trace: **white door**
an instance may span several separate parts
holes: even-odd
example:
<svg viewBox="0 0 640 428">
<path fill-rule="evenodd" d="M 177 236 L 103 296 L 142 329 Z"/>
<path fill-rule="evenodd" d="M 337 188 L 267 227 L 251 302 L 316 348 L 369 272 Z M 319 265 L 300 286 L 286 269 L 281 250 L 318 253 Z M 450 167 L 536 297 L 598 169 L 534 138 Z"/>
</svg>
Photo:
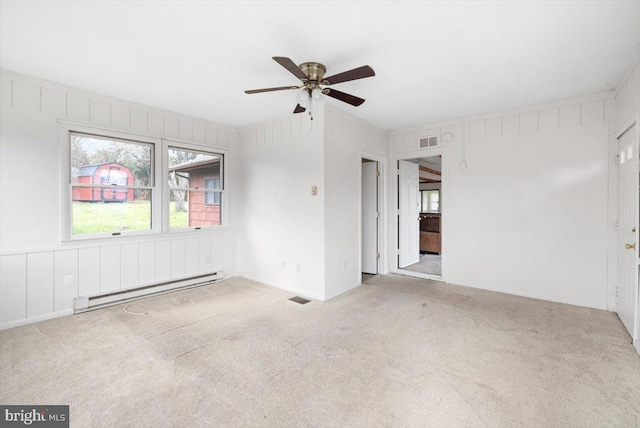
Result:
<svg viewBox="0 0 640 428">
<path fill-rule="evenodd" d="M 619 182 L 618 189 L 619 195 L 618 247 L 619 272 L 617 312 L 619 317 L 631 335 L 635 337 L 633 332 L 638 302 L 638 250 L 638 174 L 638 147 L 636 139 L 635 125 L 618 138 L 618 151 L 619 161 L 618 174 Z"/>
<path fill-rule="evenodd" d="M 362 272 L 372 274 L 377 274 L 377 259 L 378 249 L 377 245 L 378 239 L 378 202 L 377 198 L 378 190 L 377 182 L 378 162 L 362 162 L 362 238 L 361 242 L 362 248 Z"/>
<path fill-rule="evenodd" d="M 404 161 L 399 161 L 399 237 L 399 247 L 398 268 L 404 268 L 419 261 L 419 213 L 420 209 L 419 186 L 419 164 Z"/>
</svg>

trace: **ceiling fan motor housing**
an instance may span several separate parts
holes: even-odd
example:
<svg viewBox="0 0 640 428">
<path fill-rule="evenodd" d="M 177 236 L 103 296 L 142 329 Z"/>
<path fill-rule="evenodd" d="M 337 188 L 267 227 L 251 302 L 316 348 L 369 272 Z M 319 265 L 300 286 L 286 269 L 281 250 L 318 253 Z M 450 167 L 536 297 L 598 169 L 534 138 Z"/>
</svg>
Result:
<svg viewBox="0 0 640 428">
<path fill-rule="evenodd" d="M 315 83 L 316 85 L 321 83 L 325 73 L 326 73 L 326 68 L 323 64 L 315 62 L 306 62 L 299 65 L 300 70 L 306 75 L 308 79 L 308 83 Z"/>
</svg>

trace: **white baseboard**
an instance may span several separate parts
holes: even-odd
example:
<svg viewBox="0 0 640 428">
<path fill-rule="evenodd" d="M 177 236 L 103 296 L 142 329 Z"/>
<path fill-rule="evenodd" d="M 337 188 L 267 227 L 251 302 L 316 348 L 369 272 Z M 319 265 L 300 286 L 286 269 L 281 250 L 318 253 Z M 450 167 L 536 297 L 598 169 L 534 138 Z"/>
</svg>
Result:
<svg viewBox="0 0 640 428">
<path fill-rule="evenodd" d="M 633 346 L 637 353 L 640 355 L 640 340 L 636 339 L 633 343 Z"/>
<path fill-rule="evenodd" d="M 38 322 L 60 317 L 69 315 L 73 315 L 73 309 L 66 309 L 63 310 L 46 314 L 23 319 L 9 322 L 0 325 L 0 330 L 3 330 L 21 326 Z"/>
<path fill-rule="evenodd" d="M 3 330 L 26 325 L 55 318 L 75 314 L 74 309 L 71 308 L 59 311 L 13 321 L 0 324 L 0 330 Z M 168 289 L 144 295 L 136 296 L 135 298 L 151 297 L 155 294 L 159 295 L 165 293 L 179 290 L 174 290 Z M 113 304 L 123 303 L 115 301 Z M 199 285 L 192 285 L 189 287 L 195 287 Z M 183 290 L 189 288 L 183 286 Z M 218 282 L 223 281 L 222 277 Z M 98 307 L 94 309 L 100 309 Z"/>
<path fill-rule="evenodd" d="M 498 288 L 475 284 L 466 283 L 463 281 L 449 280 L 448 278 L 444 280 L 448 283 L 473 288 L 513 295 L 530 298 L 558 303 L 568 304 L 570 305 L 591 308 L 608 311 L 607 304 L 598 304 L 570 299 L 566 299 L 534 293 L 521 292 L 515 290 Z"/>
<path fill-rule="evenodd" d="M 315 300 L 323 301 L 327 300 L 325 296 L 318 295 L 313 293 L 310 293 L 304 290 L 297 289 L 293 287 L 284 286 L 284 285 L 267 280 L 249 275 L 240 272 L 239 276 L 243 278 L 262 283 L 282 290 L 291 292 L 299 296 Z"/>
</svg>

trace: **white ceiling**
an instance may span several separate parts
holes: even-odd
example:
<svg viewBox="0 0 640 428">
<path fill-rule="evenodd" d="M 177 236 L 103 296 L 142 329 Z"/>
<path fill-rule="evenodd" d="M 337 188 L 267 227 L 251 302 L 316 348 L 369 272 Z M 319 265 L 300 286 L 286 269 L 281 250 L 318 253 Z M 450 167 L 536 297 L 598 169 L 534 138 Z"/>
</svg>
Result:
<svg viewBox="0 0 640 428">
<path fill-rule="evenodd" d="M 6 69 L 233 126 L 245 126 L 291 111 L 296 104 L 293 91 L 245 96 L 244 89 L 292 85 L 298 81 L 270 57 L 289 56 L 296 62 L 317 61 L 326 64 L 329 75 L 367 64 L 375 68 L 376 77 L 334 86 L 338 89 L 367 99 L 358 109 L 334 100 L 328 101 L 386 130 L 613 89 L 638 58 L 640 50 L 640 1 L 549 2 L 179 2 L 0 2 L 0 66 Z"/>
</svg>

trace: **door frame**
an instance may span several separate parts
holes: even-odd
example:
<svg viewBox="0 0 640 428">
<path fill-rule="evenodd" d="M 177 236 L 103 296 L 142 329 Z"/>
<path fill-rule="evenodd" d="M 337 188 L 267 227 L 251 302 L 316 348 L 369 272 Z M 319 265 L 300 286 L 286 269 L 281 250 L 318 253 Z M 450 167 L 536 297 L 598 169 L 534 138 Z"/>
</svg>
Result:
<svg viewBox="0 0 640 428">
<path fill-rule="evenodd" d="M 633 127 L 635 126 L 636 145 L 634 155 L 637 160 L 640 150 L 640 112 L 636 112 L 631 118 L 624 122 L 622 126 L 612 135 L 612 146 L 615 147 L 615 153 L 618 154 L 618 139 Z M 634 347 L 640 355 L 640 284 L 636 268 L 635 282 L 636 284 L 636 303 L 634 318 L 634 327 L 631 335 Z M 610 261 L 609 266 L 615 266 L 616 273 L 608 279 L 613 282 L 617 290 L 619 283 L 619 272 L 617 272 L 619 250 L 618 235 L 618 231 L 615 227 L 611 229 L 613 237 L 610 241 L 615 242 L 615 246 L 609 246 L 610 252 L 609 257 Z M 618 167 L 616 162 L 615 174 L 611 178 L 614 186 L 610 186 L 610 191 L 615 192 L 615 197 L 610 199 L 611 203 L 610 209 L 613 207 L 614 219 L 619 219 L 619 214 L 618 210 L 619 206 L 618 195 L 619 190 Z M 640 220 L 640 199 L 635 208 L 636 212 L 635 214 L 636 220 Z M 636 250 L 637 265 L 640 266 L 640 258 L 638 258 L 638 250 Z M 640 242 L 636 242 L 637 247 Z"/>
<path fill-rule="evenodd" d="M 365 151 L 359 151 L 358 159 L 359 163 L 357 167 L 361 170 L 362 159 L 367 159 L 378 163 L 378 169 L 379 173 L 377 190 L 378 192 L 378 211 L 380 214 L 378 221 L 378 234 L 377 238 L 378 250 L 380 257 L 377 261 L 377 268 L 378 274 L 385 274 L 389 273 L 389 268 L 387 256 L 388 240 L 388 222 L 385 208 L 387 205 L 387 165 L 388 159 Z M 359 196 L 358 213 L 358 272 L 362 273 L 362 180 L 361 173 L 358 182 L 358 192 Z M 360 278 L 360 285 L 362 284 Z"/>
<path fill-rule="evenodd" d="M 447 196 L 449 193 L 449 174 L 450 168 L 449 163 L 450 157 L 449 150 L 449 146 L 438 147 L 412 150 L 400 153 L 392 153 L 390 159 L 393 164 L 394 172 L 390 181 L 389 200 L 388 211 L 390 220 L 389 225 L 389 242 L 388 255 L 390 261 L 389 266 L 390 272 L 402 275 L 409 276 L 438 281 L 446 282 L 446 265 L 445 261 L 449 253 L 449 244 L 447 228 L 447 202 L 441 207 L 441 232 L 442 236 L 441 241 L 442 250 L 441 254 L 442 268 L 441 275 L 439 276 L 417 272 L 399 268 L 398 263 L 399 234 L 398 231 L 398 190 L 399 178 L 398 161 L 438 156 L 442 156 L 442 169 L 441 173 L 442 180 L 440 198 L 445 201 L 451 199 Z"/>
<path fill-rule="evenodd" d="M 379 261 L 381 257 L 379 237 L 380 235 L 380 200 L 379 196 L 380 180 L 380 169 L 379 162 L 366 158 L 362 158 L 361 166 L 360 197 L 360 219 L 362 227 L 360 229 L 360 269 L 362 274 L 364 274 L 364 262 L 363 260 L 365 249 L 363 245 L 364 241 L 364 230 L 365 216 L 368 220 L 367 225 L 375 214 L 375 227 L 368 228 L 369 233 L 375 231 L 375 238 L 368 239 L 369 244 L 375 245 L 375 261 L 369 259 L 367 265 L 376 273 L 372 274 L 377 275 L 379 271 Z M 367 199 L 369 200 L 375 197 L 374 207 L 367 207 L 367 213 L 363 213 L 363 204 L 365 197 L 364 184 L 365 170 L 365 166 L 370 167 L 375 167 L 375 175 L 372 177 L 367 173 L 367 181 L 371 184 L 375 184 L 375 190 L 367 191 Z M 366 248 L 367 258 L 369 258 L 370 248 Z M 373 212 L 369 212 L 371 208 L 373 208 Z M 371 272 L 365 272 L 371 274 Z"/>
</svg>

